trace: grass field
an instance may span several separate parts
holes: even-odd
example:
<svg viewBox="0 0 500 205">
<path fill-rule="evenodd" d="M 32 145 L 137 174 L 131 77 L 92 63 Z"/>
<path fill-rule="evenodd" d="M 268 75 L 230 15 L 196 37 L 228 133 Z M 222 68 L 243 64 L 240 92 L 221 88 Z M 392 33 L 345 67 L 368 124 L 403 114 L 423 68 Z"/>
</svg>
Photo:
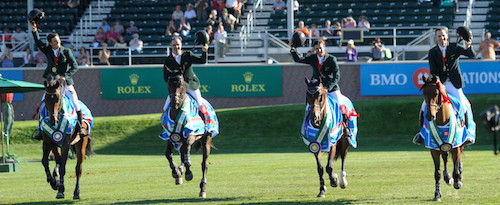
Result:
<svg viewBox="0 0 500 205">
<path fill-rule="evenodd" d="M 410 142 L 417 129 L 416 117 L 421 98 L 405 98 L 401 99 L 354 102 L 361 116 L 359 120 L 358 149 L 350 149 L 346 163 L 349 186 L 345 189 L 328 187 L 326 198 L 318 199 L 319 183 L 314 159 L 298 136 L 304 105 L 290 105 L 222 110 L 217 111 L 221 125 L 221 134 L 214 138 L 216 148 L 210 157 L 206 199 L 198 199 L 199 185 L 201 174 L 201 155 L 195 154 L 192 158 L 195 179 L 182 185 L 175 185 L 164 155 L 165 143 L 157 137 L 161 129 L 158 114 L 96 118 L 93 133 L 93 146 L 97 154 L 84 162 L 84 175 L 81 181 L 81 201 L 71 200 L 75 182 L 74 175 L 75 160 L 70 160 L 67 167 L 65 200 L 55 200 L 55 193 L 45 181 L 45 176 L 41 162 L 41 143 L 30 140 L 29 136 L 37 123 L 33 121 L 15 122 L 11 149 L 22 160 L 19 173 L 0 173 L 0 204 L 64 204 L 71 203 L 94 204 L 194 204 L 202 202 L 216 204 L 431 204 L 434 191 L 434 170 L 432 160 L 428 150 Z M 470 96 L 478 126 L 478 136 L 476 144 L 466 148 L 464 159 L 464 186 L 460 191 L 442 184 L 443 202 L 449 204 L 497 204 L 500 198 L 500 157 L 492 155 L 491 134 L 486 132 L 478 116 L 480 112 L 494 104 L 500 104 L 500 96 L 488 95 Z M 334 171 L 339 173 L 340 163 L 336 161 Z M 174 159 L 178 162 L 180 157 L 176 154 Z"/>
</svg>

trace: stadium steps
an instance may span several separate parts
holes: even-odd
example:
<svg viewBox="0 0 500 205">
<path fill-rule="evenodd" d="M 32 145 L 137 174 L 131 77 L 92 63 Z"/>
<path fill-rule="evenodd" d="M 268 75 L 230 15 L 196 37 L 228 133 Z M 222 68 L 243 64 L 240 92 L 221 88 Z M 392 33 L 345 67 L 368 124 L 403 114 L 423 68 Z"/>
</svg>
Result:
<svg viewBox="0 0 500 205">
<path fill-rule="evenodd" d="M 92 1 L 88 8 L 81 18 L 82 20 L 78 22 L 75 28 L 72 33 L 73 36 L 81 36 L 81 45 L 75 45 L 75 49 L 84 45 L 90 45 L 93 40 L 98 27 L 101 23 L 103 18 L 104 20 L 115 5 L 115 0 L 105 0 L 103 1 Z M 114 25 L 114 22 L 107 22 L 110 26 Z M 99 9 L 99 5 L 102 7 Z M 89 8 L 92 7 L 92 9 Z"/>
</svg>

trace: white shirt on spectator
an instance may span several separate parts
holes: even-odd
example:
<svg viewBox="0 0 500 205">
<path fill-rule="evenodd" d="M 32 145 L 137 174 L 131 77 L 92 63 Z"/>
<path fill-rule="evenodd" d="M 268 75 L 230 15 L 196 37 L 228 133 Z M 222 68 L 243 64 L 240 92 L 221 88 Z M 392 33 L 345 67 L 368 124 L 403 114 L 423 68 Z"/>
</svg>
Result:
<svg viewBox="0 0 500 205">
<path fill-rule="evenodd" d="M 186 13 L 185 11 L 184 16 L 187 20 L 192 19 L 197 17 L 197 15 L 194 9 L 190 9 L 192 10 L 186 10 Z"/>
<path fill-rule="evenodd" d="M 227 33 L 228 32 L 224 31 L 221 33 L 220 34 L 218 30 L 214 35 L 214 40 L 217 40 L 215 41 L 223 43 L 225 44 L 226 42 L 227 37 Z"/>
<path fill-rule="evenodd" d="M 238 6 L 238 0 L 226 0 L 226 8 L 234 8 Z"/>
</svg>

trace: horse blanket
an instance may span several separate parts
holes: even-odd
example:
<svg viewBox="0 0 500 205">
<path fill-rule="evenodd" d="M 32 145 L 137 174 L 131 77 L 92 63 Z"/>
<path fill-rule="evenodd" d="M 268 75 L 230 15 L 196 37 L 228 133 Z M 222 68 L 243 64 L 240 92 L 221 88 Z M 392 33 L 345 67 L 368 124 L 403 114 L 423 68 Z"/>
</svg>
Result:
<svg viewBox="0 0 500 205">
<path fill-rule="evenodd" d="M 433 121 L 428 121 L 424 116 L 424 122 L 420 132 L 424 139 L 426 148 L 438 150 L 447 151 L 460 146 L 468 139 L 472 143 L 474 143 L 476 138 L 476 125 L 474 121 L 470 104 L 462 104 L 458 98 L 449 94 L 450 102 L 442 105 L 445 106 L 450 106 L 451 111 L 449 123 L 443 126 L 439 126 Z M 424 100 L 422 107 L 424 108 L 423 113 L 427 113 L 427 107 Z M 466 127 L 466 120 L 467 118 L 468 127 Z"/>
<path fill-rule="evenodd" d="M 63 101 L 63 107 L 61 112 L 58 117 L 58 122 L 55 126 L 49 125 L 50 118 L 48 114 L 43 100 L 40 106 L 39 121 L 39 129 L 49 135 L 54 142 L 60 146 L 61 146 L 64 140 L 65 135 L 72 133 L 74 128 L 76 125 L 78 117 L 74 108 L 68 97 L 64 95 L 62 99 Z M 88 135 L 91 131 L 93 126 L 93 117 L 89 108 L 81 101 L 79 102 L 81 109 L 83 121 L 88 124 Z"/>
<path fill-rule="evenodd" d="M 202 104 L 207 107 L 208 116 L 206 120 L 206 126 L 199 114 L 199 107 L 196 101 L 192 96 L 188 95 L 187 96 L 176 119 L 170 119 L 170 104 L 168 104 L 166 108 L 161 117 L 161 122 L 163 129 L 163 133 L 159 137 L 166 141 L 171 141 L 174 145 L 177 150 L 179 150 L 181 143 L 181 138 L 186 138 L 190 135 L 200 135 L 205 133 L 205 131 L 211 133 L 211 136 L 214 137 L 219 133 L 219 123 L 215 111 L 211 105 L 206 99 L 202 99 Z"/>
<path fill-rule="evenodd" d="M 358 130 L 357 125 L 357 114 L 351 101 L 347 97 L 343 96 L 341 98 L 342 104 L 340 104 L 333 97 L 327 96 L 328 100 L 326 106 L 327 112 L 319 128 L 314 128 L 310 121 L 310 106 L 306 104 L 305 115 L 301 129 L 301 135 L 305 144 L 309 146 L 309 151 L 316 153 L 323 151 L 328 151 L 332 145 L 336 143 L 341 138 L 342 120 L 342 113 L 346 114 L 349 118 L 348 123 L 353 135 L 348 140 L 352 147 L 357 147 L 357 143 L 356 138 Z"/>
</svg>

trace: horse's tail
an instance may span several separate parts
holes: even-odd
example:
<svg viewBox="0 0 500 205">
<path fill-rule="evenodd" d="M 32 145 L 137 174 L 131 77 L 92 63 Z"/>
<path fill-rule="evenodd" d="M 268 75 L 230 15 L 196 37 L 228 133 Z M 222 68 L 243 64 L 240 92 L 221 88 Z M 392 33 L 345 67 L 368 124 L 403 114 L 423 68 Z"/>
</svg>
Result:
<svg viewBox="0 0 500 205">
<path fill-rule="evenodd" d="M 336 159 L 345 153 L 341 152 L 343 151 L 343 143 L 344 143 L 342 139 L 343 137 L 342 135 L 341 139 L 339 139 L 336 143 L 336 149 L 335 156 L 335 160 L 338 160 Z"/>
<path fill-rule="evenodd" d="M 88 142 L 86 148 L 86 154 L 84 155 L 88 156 L 92 156 L 97 154 L 93 151 L 91 144 L 91 140 L 92 142 L 90 135 L 86 137 L 88 137 Z M 76 144 L 70 146 L 73 153 L 77 153 L 76 146 L 77 148 Z"/>
<path fill-rule="evenodd" d="M 193 149 L 197 152 L 201 149 L 202 145 L 201 140 L 197 140 L 193 145 Z M 218 149 L 213 145 L 213 141 L 211 139 L 210 143 L 210 147 L 216 149 Z M 211 137 L 210 134 L 210 133 L 207 134 L 209 135 L 205 137 Z"/>
</svg>

